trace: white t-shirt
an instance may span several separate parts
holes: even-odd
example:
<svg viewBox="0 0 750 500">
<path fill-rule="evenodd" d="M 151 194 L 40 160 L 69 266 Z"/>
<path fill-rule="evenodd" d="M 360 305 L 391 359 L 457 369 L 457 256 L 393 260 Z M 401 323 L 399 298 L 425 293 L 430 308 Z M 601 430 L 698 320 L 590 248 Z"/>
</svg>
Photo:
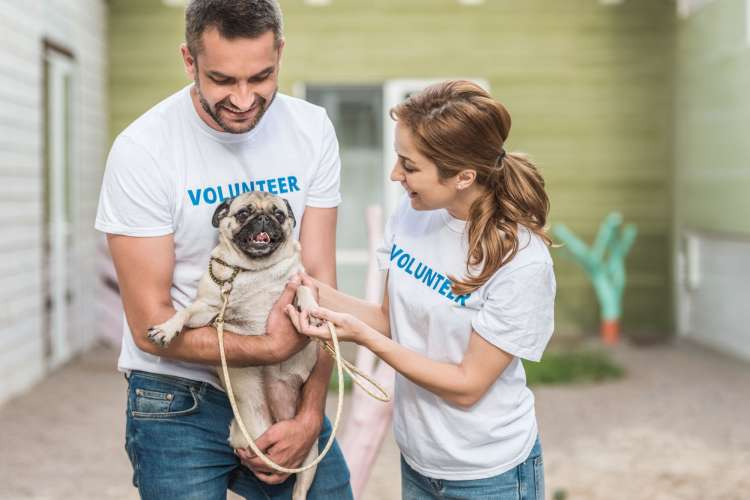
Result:
<svg viewBox="0 0 750 500">
<path fill-rule="evenodd" d="M 248 191 L 259 190 L 277 194 L 289 200 L 298 223 L 294 233 L 297 238 L 305 207 L 336 207 L 340 202 L 340 162 L 334 129 L 323 108 L 282 94 L 277 95 L 256 127 L 245 134 L 223 133 L 210 128 L 199 116 L 193 105 L 188 86 L 158 104 L 135 121 L 116 138 L 108 157 L 95 224 L 96 229 L 107 233 L 143 237 L 173 234 L 176 258 L 171 295 L 175 309 L 184 308 L 194 300 L 199 280 L 207 268 L 210 253 L 217 243 L 217 230 L 211 224 L 213 213 L 222 200 Z M 134 369 L 204 381 L 220 387 L 214 367 L 170 360 L 145 353 L 136 347 L 126 321 L 118 369 L 125 372 Z"/>
<path fill-rule="evenodd" d="M 388 285 L 389 309 L 392 338 L 400 344 L 435 361 L 457 364 L 461 362 L 467 349 L 472 328 L 488 342 L 515 356 L 513 360 L 479 402 L 467 410 L 448 402 L 397 374 L 395 390 L 394 435 L 407 463 L 418 472 L 428 477 L 452 480 L 468 480 L 486 478 L 503 473 L 524 461 L 533 447 L 537 434 L 533 393 L 527 388 L 524 369 L 519 357 L 538 362 L 553 331 L 554 298 L 556 286 L 550 254 L 543 240 L 523 227 L 519 228 L 519 251 L 513 259 L 498 270 L 481 288 L 467 296 L 453 296 L 447 275 L 465 276 L 468 251 L 465 222 L 451 217 L 446 210 L 419 211 L 413 210 L 405 198 L 387 224 L 383 246 L 378 251 L 380 267 L 389 271 Z"/>
</svg>

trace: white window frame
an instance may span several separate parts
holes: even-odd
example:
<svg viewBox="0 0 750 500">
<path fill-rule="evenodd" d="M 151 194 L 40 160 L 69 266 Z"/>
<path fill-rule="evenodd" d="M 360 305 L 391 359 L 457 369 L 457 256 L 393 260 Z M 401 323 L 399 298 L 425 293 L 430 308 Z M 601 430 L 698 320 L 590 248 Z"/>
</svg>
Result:
<svg viewBox="0 0 750 500">
<path fill-rule="evenodd" d="M 682 18 L 686 18 L 695 13 L 709 4 L 716 0 L 677 0 L 677 9 L 678 15 Z"/>
</svg>

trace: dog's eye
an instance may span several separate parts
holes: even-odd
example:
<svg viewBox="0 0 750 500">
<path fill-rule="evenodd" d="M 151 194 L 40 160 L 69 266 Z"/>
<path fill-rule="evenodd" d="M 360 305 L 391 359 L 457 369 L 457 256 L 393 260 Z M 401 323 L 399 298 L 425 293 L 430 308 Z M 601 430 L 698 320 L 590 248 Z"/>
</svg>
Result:
<svg viewBox="0 0 750 500">
<path fill-rule="evenodd" d="M 274 216 L 280 224 L 284 222 L 286 218 L 286 214 L 279 210 L 276 210 L 274 213 Z"/>
<path fill-rule="evenodd" d="M 249 215 L 249 211 L 248 210 L 244 208 L 240 210 L 235 214 L 235 218 L 239 223 L 243 223 L 247 219 Z"/>
</svg>

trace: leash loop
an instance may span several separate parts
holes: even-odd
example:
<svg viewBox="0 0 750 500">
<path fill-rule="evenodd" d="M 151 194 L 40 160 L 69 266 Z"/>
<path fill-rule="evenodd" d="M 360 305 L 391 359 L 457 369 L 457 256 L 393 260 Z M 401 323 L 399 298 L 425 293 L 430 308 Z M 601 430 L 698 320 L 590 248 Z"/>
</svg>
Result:
<svg viewBox="0 0 750 500">
<path fill-rule="evenodd" d="M 217 331 L 223 376 L 228 398 L 238 425 L 244 437 L 248 442 L 253 452 L 269 467 L 280 472 L 290 474 L 302 472 L 316 466 L 325 456 L 333 445 L 343 409 L 344 389 L 343 371 L 346 371 L 355 382 L 372 397 L 385 402 L 390 401 L 390 396 L 379 384 L 341 357 L 338 339 L 335 328 L 328 320 L 326 324 L 331 335 L 333 346 L 324 341 L 318 340 L 319 345 L 334 358 L 336 362 L 338 381 L 338 401 L 334 424 L 328 440 L 324 448 L 312 462 L 299 468 L 287 468 L 275 463 L 257 447 L 246 428 L 238 409 L 229 374 L 224 345 L 224 317 L 233 285 L 233 281 L 240 272 L 249 270 L 237 266 L 229 265 L 220 259 L 212 257 L 209 263 L 209 274 L 212 280 L 219 286 L 223 300 L 221 308 L 214 322 Z M 229 278 L 223 280 L 215 276 L 212 266 L 214 261 L 233 270 Z M 359 381 L 360 377 L 368 382 L 380 392 L 382 396 L 374 394 Z"/>
</svg>

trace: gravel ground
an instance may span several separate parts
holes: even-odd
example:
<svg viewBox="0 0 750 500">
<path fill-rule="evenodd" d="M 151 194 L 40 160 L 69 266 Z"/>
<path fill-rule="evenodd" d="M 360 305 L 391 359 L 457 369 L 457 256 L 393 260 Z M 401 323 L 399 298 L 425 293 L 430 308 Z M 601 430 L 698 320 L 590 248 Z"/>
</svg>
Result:
<svg viewBox="0 0 750 500">
<path fill-rule="evenodd" d="M 750 396 L 750 365 L 682 342 L 666 346 L 639 348 L 621 345 L 611 353 L 629 372 L 623 380 L 604 384 L 535 388 L 545 461 L 548 499 L 556 492 L 564 492 L 567 500 L 712 500 L 744 500 L 750 497 Z M 114 371 L 116 352 L 100 346 L 45 379 L 30 392 L 0 407 L 0 499 L 133 499 L 138 497 L 130 482 L 130 466 L 123 449 L 125 379 Z M 388 435 L 362 500 L 394 500 L 400 497 L 398 449 Z"/>
</svg>

